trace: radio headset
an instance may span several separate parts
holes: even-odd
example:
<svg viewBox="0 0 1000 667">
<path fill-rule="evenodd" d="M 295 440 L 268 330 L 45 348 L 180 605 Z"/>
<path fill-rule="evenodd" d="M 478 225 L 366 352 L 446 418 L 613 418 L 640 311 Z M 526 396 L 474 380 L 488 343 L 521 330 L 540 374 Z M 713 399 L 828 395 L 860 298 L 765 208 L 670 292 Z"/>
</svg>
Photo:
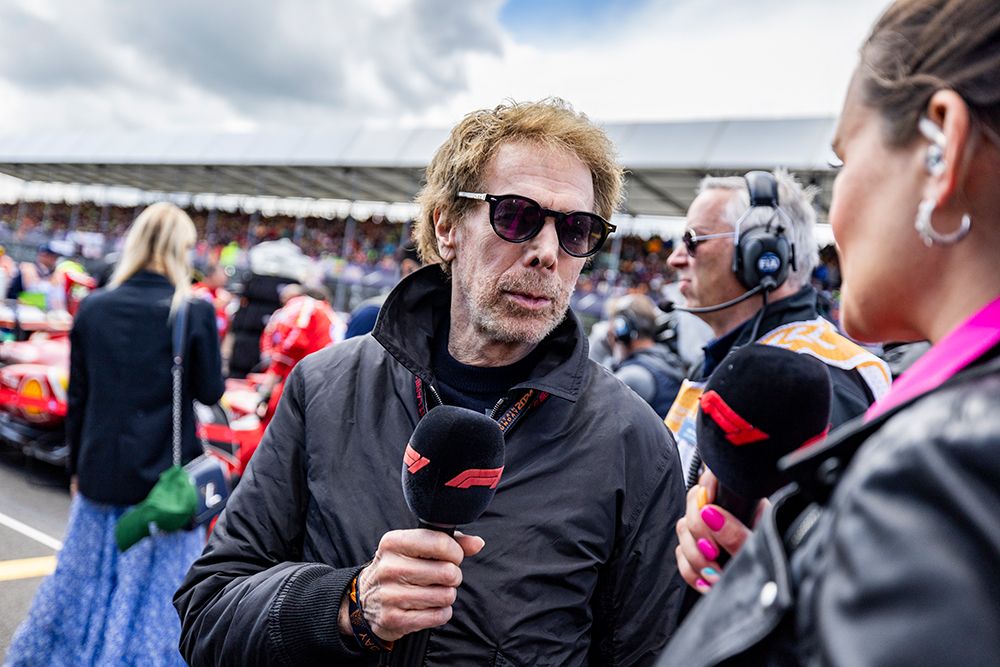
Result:
<svg viewBox="0 0 1000 667">
<path fill-rule="evenodd" d="M 630 343 L 636 340 L 639 334 L 638 327 L 627 308 L 614 317 L 613 322 L 613 332 L 616 340 L 626 344 Z"/>
<path fill-rule="evenodd" d="M 673 310 L 694 313 L 708 313 L 726 309 L 763 292 L 766 307 L 767 294 L 781 285 L 787 278 L 789 271 L 796 268 L 795 249 L 785 235 L 785 229 L 791 223 L 779 205 L 778 184 L 772 173 L 758 170 L 749 172 L 743 177 L 748 187 L 750 206 L 736 222 L 732 269 L 738 280 L 748 291 L 732 300 L 712 306 L 690 308 L 673 305 Z M 766 224 L 741 233 L 741 225 L 757 209 L 768 209 L 772 212 Z"/>
<path fill-rule="evenodd" d="M 633 309 L 631 303 L 632 297 L 628 296 L 622 307 L 612 320 L 612 329 L 615 339 L 623 343 L 628 344 L 633 342 L 643 335 L 647 335 L 652 336 L 654 332 L 650 330 L 650 325 L 642 323 L 646 318 L 640 317 Z"/>
</svg>

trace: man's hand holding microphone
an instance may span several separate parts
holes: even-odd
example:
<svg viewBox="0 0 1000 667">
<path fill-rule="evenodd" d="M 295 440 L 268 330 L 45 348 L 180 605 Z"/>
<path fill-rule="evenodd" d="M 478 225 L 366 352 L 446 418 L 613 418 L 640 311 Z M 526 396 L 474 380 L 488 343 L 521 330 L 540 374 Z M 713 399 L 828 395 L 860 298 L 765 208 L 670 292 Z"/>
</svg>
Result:
<svg viewBox="0 0 1000 667">
<path fill-rule="evenodd" d="M 448 623 L 452 614 L 452 607 L 462 580 L 461 564 L 464 558 L 478 554 L 486 543 L 480 537 L 456 533 L 453 537 L 438 531 L 419 528 L 390 531 L 383 536 L 371 563 L 360 572 L 357 582 L 357 593 L 368 624 L 383 642 L 392 642 L 405 635 Z M 341 633 L 350 636 L 352 632 L 347 596 L 340 608 L 339 624 Z"/>
<path fill-rule="evenodd" d="M 453 406 L 439 406 L 429 411 L 418 424 L 403 455 L 402 488 L 407 504 L 420 523 L 418 528 L 389 531 L 382 536 L 372 561 L 361 570 L 341 604 L 338 622 L 342 635 L 354 635 L 363 647 L 384 651 L 391 648 L 393 665 L 414 665 L 422 663 L 430 629 L 448 623 L 463 578 L 461 566 L 464 559 L 479 553 L 485 545 L 483 538 L 454 531 L 456 527 L 474 522 L 492 501 L 504 467 L 504 435 L 498 423 L 477 412 Z"/>
</svg>

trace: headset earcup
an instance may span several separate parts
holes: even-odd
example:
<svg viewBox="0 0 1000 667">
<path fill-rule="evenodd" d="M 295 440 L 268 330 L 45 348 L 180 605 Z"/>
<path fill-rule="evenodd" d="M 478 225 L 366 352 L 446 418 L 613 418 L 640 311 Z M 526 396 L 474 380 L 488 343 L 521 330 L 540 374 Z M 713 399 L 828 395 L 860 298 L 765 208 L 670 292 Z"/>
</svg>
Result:
<svg viewBox="0 0 1000 667">
<path fill-rule="evenodd" d="M 765 227 L 751 229 L 742 235 L 736 249 L 736 267 L 735 274 L 740 283 L 748 289 L 754 289 L 764 281 L 773 282 L 772 289 L 778 287 L 786 280 L 789 273 L 790 245 L 784 235 L 771 233 Z"/>
<path fill-rule="evenodd" d="M 794 249 L 785 236 L 780 234 L 775 237 L 776 245 L 775 251 L 779 257 L 780 261 L 780 267 L 777 273 L 773 275 L 775 282 L 775 287 L 781 286 L 786 280 L 791 269 L 794 265 L 795 260 L 794 255 Z"/>
<path fill-rule="evenodd" d="M 756 270 L 756 260 L 759 254 L 759 236 L 751 230 L 740 238 L 736 251 L 738 258 L 736 276 L 740 283 L 749 290 L 758 287 L 761 278 Z"/>
<path fill-rule="evenodd" d="M 613 328 L 615 339 L 624 343 L 628 343 L 634 340 L 636 332 L 633 324 L 623 311 L 613 319 Z"/>
<path fill-rule="evenodd" d="M 733 270 L 739 282 L 750 291 L 763 285 L 768 290 L 777 288 L 787 279 L 790 264 L 795 269 L 794 248 L 784 235 L 782 226 L 778 225 L 773 232 L 770 220 L 766 227 L 756 227 L 739 234 L 738 244 L 734 250 Z M 772 218 L 777 215 L 779 204 L 779 187 L 774 175 L 765 171 L 750 171 L 744 177 L 749 192 L 750 207 L 744 217 L 756 208 L 768 208 L 773 210 Z M 739 221 L 735 225 L 739 232 Z"/>
</svg>

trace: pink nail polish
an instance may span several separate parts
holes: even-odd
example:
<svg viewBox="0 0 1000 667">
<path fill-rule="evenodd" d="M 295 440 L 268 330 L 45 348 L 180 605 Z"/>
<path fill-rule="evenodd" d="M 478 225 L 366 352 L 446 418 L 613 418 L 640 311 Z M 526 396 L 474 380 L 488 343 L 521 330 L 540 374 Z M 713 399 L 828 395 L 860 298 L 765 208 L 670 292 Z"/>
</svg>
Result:
<svg viewBox="0 0 1000 667">
<path fill-rule="evenodd" d="M 717 548 L 710 542 L 703 538 L 698 540 L 696 544 L 699 550 L 708 560 L 713 561 L 718 557 L 719 553 Z"/>
<path fill-rule="evenodd" d="M 701 517 L 707 526 L 713 531 L 719 531 L 725 524 L 725 517 L 713 507 L 706 507 L 701 510 Z"/>
<path fill-rule="evenodd" d="M 711 588 L 711 584 L 704 580 L 699 578 L 696 582 L 696 587 L 699 591 L 703 592 L 707 592 Z"/>
</svg>

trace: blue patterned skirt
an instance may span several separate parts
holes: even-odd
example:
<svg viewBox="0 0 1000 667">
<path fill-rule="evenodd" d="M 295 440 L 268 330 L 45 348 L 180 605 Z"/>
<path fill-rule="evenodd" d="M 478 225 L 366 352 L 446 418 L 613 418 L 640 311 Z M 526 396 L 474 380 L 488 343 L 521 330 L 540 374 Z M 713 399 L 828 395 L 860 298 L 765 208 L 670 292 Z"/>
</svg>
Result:
<svg viewBox="0 0 1000 667">
<path fill-rule="evenodd" d="M 144 539 L 123 553 L 118 551 L 114 537 L 115 523 L 128 507 L 101 504 L 88 500 L 77 494 L 73 502 L 65 543 L 58 557 L 56 571 L 42 582 L 34 598 L 27 617 L 15 633 L 4 664 L 9 667 L 60 666 L 181 666 L 185 664 L 178 650 L 180 622 L 172 603 L 173 595 L 190 566 L 200 554 L 205 543 L 205 529 L 161 534 Z"/>
</svg>

